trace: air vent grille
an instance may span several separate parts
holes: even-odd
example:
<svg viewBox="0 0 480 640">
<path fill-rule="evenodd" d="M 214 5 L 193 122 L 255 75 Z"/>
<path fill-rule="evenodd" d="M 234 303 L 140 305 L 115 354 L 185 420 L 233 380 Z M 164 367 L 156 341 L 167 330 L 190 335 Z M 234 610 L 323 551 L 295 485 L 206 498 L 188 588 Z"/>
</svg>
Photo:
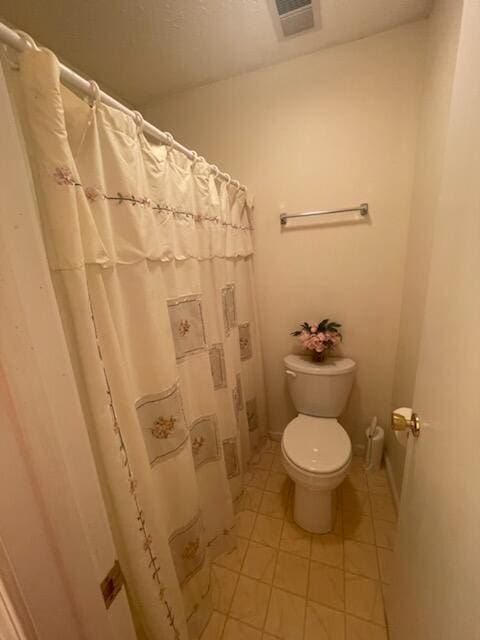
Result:
<svg viewBox="0 0 480 640">
<path fill-rule="evenodd" d="M 287 16 L 281 20 L 281 26 L 284 36 L 287 37 L 292 36 L 312 28 L 314 27 L 313 15 L 311 11 L 303 11 Z"/>
<path fill-rule="evenodd" d="M 293 11 L 307 7 L 311 6 L 311 0 L 275 0 L 279 16 L 283 16 Z"/>
<path fill-rule="evenodd" d="M 320 29 L 321 27 L 320 0 L 266 0 L 274 25 L 279 40 L 283 40 L 303 33 L 306 31 Z"/>
</svg>

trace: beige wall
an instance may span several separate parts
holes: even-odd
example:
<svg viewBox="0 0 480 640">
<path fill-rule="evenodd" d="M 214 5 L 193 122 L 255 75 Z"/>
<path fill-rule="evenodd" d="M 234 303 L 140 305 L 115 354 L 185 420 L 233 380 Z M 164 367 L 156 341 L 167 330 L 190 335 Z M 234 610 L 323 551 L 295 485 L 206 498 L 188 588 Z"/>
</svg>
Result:
<svg viewBox="0 0 480 640">
<path fill-rule="evenodd" d="M 256 270 L 271 432 L 280 432 L 295 414 L 285 388 L 282 357 L 294 348 L 294 339 L 288 335 L 300 321 L 331 317 L 344 324 L 345 338 L 342 351 L 355 359 L 359 366 L 354 392 L 343 420 L 355 443 L 364 443 L 363 429 L 371 416 L 378 415 L 382 425 L 388 425 L 400 312 L 419 105 L 423 76 L 424 22 L 417 22 L 376 36 L 326 50 L 285 63 L 183 93 L 143 107 L 145 116 L 249 186 L 256 195 Z M 368 200 L 371 208 L 371 222 L 349 222 L 342 215 L 327 221 L 295 222 L 282 232 L 279 223 L 279 212 L 347 206 Z"/>
<path fill-rule="evenodd" d="M 412 206 L 411 222 L 409 231 L 399 339 L 392 397 L 392 407 L 412 405 L 424 310 L 434 225 L 440 188 L 449 113 L 462 9 L 462 0 L 438 0 L 427 24 L 427 47 L 425 84 L 420 118 Z M 398 490 L 401 486 L 405 451 L 389 431 L 387 435 L 387 448 Z"/>
</svg>

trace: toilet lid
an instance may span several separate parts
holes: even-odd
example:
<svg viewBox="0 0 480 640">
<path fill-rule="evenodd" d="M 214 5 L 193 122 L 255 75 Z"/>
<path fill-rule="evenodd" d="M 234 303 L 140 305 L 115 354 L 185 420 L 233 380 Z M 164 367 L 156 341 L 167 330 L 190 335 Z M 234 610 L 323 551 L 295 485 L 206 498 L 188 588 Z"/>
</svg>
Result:
<svg viewBox="0 0 480 640">
<path fill-rule="evenodd" d="M 284 452 L 295 465 L 305 470 L 320 473 L 331 473 L 345 466 L 351 457 L 351 442 L 349 436 L 335 418 L 325 418 L 303 415 L 299 415 L 287 425 L 282 438 Z"/>
</svg>

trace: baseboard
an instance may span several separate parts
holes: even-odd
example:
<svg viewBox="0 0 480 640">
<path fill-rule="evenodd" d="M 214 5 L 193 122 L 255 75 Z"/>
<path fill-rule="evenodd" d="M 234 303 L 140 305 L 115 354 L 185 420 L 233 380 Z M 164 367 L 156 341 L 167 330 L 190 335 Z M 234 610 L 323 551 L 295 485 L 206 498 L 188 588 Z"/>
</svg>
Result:
<svg viewBox="0 0 480 640">
<path fill-rule="evenodd" d="M 282 433 L 284 432 L 279 431 L 277 432 L 269 431 L 268 434 L 268 436 L 271 440 L 280 442 L 281 441 Z"/>
<path fill-rule="evenodd" d="M 396 509 L 398 514 L 400 500 L 396 485 L 394 478 L 392 466 L 391 461 L 386 451 L 384 455 L 385 466 L 391 492 Z"/>
</svg>

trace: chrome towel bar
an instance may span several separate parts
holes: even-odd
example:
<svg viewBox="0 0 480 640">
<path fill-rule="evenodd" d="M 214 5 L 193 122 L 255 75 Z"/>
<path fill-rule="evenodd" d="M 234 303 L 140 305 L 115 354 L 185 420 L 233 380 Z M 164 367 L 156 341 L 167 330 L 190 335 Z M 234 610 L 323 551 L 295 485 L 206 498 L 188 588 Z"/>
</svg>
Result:
<svg viewBox="0 0 480 640">
<path fill-rule="evenodd" d="M 341 209 L 322 210 L 316 211 L 310 211 L 298 213 L 290 213 L 292 214 L 284 213 L 280 213 L 280 223 L 285 226 L 287 219 L 292 218 L 307 217 L 312 216 L 333 214 L 337 213 L 352 212 L 359 211 L 361 216 L 367 216 L 369 212 L 369 208 L 368 203 L 363 203 L 356 207 L 345 208 Z"/>
</svg>

